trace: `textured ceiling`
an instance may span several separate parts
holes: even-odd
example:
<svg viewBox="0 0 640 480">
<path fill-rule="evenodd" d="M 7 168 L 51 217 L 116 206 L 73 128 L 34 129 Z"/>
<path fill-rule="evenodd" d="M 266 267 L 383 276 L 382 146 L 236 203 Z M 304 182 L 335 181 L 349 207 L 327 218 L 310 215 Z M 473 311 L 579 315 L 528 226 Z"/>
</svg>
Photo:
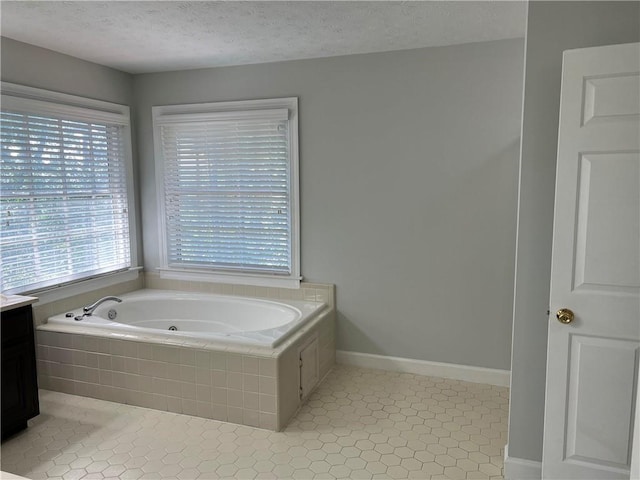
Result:
<svg viewBox="0 0 640 480">
<path fill-rule="evenodd" d="M 269 62 L 446 45 L 520 37 L 524 37 L 526 4 L 520 1 L 499 2 L 433 1 L 398 2 L 394 1 L 367 2 L 302 1 L 292 2 L 268 1 L 247 2 L 243 1 L 220 2 L 216 1 L 185 2 L 179 1 L 1 1 L 1 35 L 132 73 L 138 73 Z"/>
</svg>

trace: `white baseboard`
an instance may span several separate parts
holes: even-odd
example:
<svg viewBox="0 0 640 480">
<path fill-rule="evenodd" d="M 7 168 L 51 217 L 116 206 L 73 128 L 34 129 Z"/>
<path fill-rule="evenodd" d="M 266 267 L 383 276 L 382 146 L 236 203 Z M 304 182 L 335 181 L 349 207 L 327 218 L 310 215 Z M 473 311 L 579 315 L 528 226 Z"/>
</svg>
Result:
<svg viewBox="0 0 640 480">
<path fill-rule="evenodd" d="M 526 459 L 510 457 L 508 454 L 508 444 L 505 447 L 504 472 L 504 480 L 540 480 L 542 477 L 542 466 L 541 462 L 534 461 Z"/>
<path fill-rule="evenodd" d="M 427 361 L 354 352 L 338 350 L 336 354 L 336 362 L 341 364 L 392 371 L 453 379 L 479 383 L 484 383 L 499 386 L 509 386 L 510 376 L 511 371 L 446 363 L 433 362 Z"/>
</svg>

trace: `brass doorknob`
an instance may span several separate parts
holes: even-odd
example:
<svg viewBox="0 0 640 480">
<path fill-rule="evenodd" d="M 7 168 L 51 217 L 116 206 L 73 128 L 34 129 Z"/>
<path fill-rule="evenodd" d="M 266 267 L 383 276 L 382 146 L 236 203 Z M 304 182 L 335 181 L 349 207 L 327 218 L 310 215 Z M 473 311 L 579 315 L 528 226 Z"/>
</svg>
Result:
<svg viewBox="0 0 640 480">
<path fill-rule="evenodd" d="M 563 324 L 567 324 L 571 323 L 574 319 L 574 314 L 571 310 L 566 308 L 561 308 L 563 309 L 558 310 L 556 314 L 556 318 Z"/>
</svg>

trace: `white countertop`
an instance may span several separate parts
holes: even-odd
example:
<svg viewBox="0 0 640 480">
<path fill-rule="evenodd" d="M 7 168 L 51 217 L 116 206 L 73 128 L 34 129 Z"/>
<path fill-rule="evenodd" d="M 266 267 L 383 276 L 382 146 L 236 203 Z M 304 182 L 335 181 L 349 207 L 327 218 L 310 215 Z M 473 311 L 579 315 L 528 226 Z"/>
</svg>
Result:
<svg viewBox="0 0 640 480">
<path fill-rule="evenodd" d="M 38 299 L 37 297 L 33 297 L 18 295 L 6 295 L 2 294 L 0 297 L 0 312 L 4 312 L 12 309 L 35 303 Z"/>
</svg>

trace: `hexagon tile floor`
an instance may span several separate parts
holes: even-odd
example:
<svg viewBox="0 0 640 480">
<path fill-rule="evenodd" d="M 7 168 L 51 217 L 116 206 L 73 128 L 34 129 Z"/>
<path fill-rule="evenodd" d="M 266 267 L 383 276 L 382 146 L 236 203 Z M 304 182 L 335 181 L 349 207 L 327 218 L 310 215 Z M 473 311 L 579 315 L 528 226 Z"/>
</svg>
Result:
<svg viewBox="0 0 640 480">
<path fill-rule="evenodd" d="M 338 365 L 329 375 L 283 432 L 273 432 L 221 422 L 41 390 L 41 415 L 30 422 L 30 428 L 1 445 L 1 469 L 33 479 L 57 478 L 72 479 L 154 479 L 158 478 L 199 479 L 231 478 L 236 479 L 341 479 L 502 479 L 503 450 L 506 440 L 508 401 L 508 388 L 436 378 L 343 366 Z"/>
</svg>

